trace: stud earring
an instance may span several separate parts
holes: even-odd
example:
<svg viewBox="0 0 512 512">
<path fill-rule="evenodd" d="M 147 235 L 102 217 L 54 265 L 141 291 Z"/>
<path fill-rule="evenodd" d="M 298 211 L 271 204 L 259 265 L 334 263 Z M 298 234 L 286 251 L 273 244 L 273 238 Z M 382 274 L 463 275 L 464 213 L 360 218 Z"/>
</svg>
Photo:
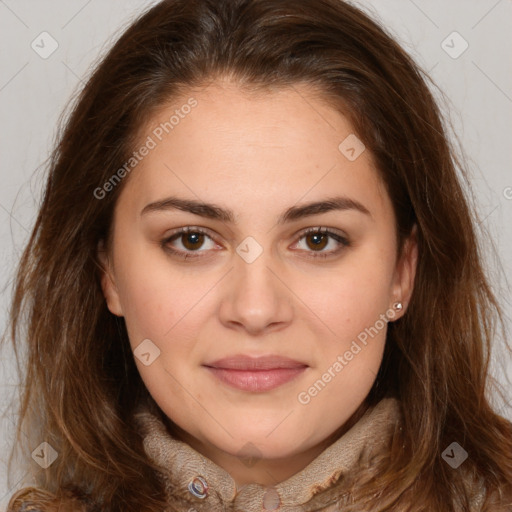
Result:
<svg viewBox="0 0 512 512">
<path fill-rule="evenodd" d="M 393 308 L 397 311 L 399 311 L 403 309 L 403 305 L 402 302 L 396 302 L 393 304 Z"/>
</svg>

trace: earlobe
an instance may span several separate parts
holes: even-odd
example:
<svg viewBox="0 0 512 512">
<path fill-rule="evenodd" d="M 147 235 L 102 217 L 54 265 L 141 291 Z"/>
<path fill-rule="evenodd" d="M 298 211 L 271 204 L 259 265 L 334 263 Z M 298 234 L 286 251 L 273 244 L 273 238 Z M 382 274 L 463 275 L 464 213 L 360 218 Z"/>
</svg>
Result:
<svg viewBox="0 0 512 512">
<path fill-rule="evenodd" d="M 109 311 L 116 316 L 123 316 L 123 312 L 117 288 L 114 277 L 112 273 L 110 261 L 106 249 L 105 251 L 103 240 L 98 243 L 97 252 L 97 256 L 100 263 L 101 271 L 101 286 Z"/>
</svg>

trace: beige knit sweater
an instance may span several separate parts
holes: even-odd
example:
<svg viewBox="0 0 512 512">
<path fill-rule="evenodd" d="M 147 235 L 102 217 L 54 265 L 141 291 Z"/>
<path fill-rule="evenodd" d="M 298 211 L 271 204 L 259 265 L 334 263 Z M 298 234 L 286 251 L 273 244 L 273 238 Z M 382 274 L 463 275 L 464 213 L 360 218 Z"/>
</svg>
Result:
<svg viewBox="0 0 512 512">
<path fill-rule="evenodd" d="M 350 498 L 343 491 L 343 479 L 339 476 L 356 470 L 364 447 L 365 455 L 376 451 L 388 448 L 391 435 L 400 422 L 400 410 L 398 400 L 387 398 L 367 410 L 357 423 L 302 470 L 286 480 L 272 487 L 267 487 L 255 483 L 247 484 L 238 489 L 232 477 L 222 468 L 196 451 L 189 445 L 173 437 L 160 419 L 147 410 L 141 410 L 134 416 L 144 439 L 144 449 L 151 460 L 161 467 L 161 477 L 167 493 L 169 505 L 165 512 L 263 512 L 271 510 L 282 512 L 328 512 L 343 511 Z M 481 493 L 475 492 L 473 503 L 474 511 L 480 511 Z"/>
</svg>

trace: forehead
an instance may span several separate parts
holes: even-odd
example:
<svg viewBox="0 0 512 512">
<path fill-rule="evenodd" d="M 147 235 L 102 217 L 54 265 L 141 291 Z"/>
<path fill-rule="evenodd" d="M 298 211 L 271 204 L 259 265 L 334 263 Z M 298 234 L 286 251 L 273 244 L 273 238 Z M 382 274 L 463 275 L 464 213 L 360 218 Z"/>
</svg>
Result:
<svg viewBox="0 0 512 512">
<path fill-rule="evenodd" d="M 296 203 L 303 195 L 312 200 L 315 196 L 335 193 L 352 194 L 371 203 L 371 208 L 386 208 L 388 199 L 369 151 L 364 151 L 354 160 L 347 151 L 347 144 L 360 152 L 362 147 L 348 118 L 331 106 L 309 87 L 301 85 L 249 94 L 229 82 L 189 91 L 162 107 L 144 126 L 139 135 L 139 147 L 151 139 L 151 148 L 135 167 L 123 194 L 139 204 L 159 199 L 167 193 L 174 195 L 180 191 L 188 197 L 213 198 L 218 202 L 219 196 L 229 203 L 238 202 L 239 206 L 254 206 L 260 210 L 263 205 Z"/>
</svg>

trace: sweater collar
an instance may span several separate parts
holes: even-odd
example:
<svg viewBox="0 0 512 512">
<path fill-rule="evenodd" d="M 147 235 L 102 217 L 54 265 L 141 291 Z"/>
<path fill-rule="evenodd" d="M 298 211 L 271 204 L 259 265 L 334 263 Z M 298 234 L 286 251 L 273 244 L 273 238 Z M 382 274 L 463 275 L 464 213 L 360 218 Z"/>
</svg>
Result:
<svg viewBox="0 0 512 512">
<path fill-rule="evenodd" d="M 238 510 L 246 512 L 266 510 L 311 510 L 304 505 L 316 500 L 338 481 L 341 476 L 356 469 L 362 455 L 387 447 L 392 433 L 400 418 L 399 403 L 395 398 L 384 398 L 378 404 L 367 409 L 363 416 L 354 425 L 303 469 L 288 479 L 272 487 L 254 483 L 245 485 L 238 489 L 229 473 L 186 443 L 174 438 L 170 433 L 154 406 L 139 406 L 134 417 L 139 431 L 143 438 L 144 449 L 147 455 L 161 470 L 160 476 L 170 500 L 180 503 L 184 510 L 191 508 L 199 512 L 217 510 Z"/>
</svg>

